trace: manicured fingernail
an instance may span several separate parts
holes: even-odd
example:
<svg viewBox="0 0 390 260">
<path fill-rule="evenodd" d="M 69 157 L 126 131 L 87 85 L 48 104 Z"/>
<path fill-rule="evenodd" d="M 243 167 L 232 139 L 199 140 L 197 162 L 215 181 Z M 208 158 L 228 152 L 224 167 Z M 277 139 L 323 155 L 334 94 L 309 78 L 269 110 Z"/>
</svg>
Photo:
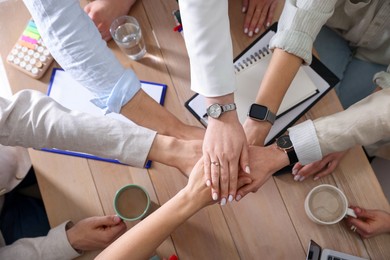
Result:
<svg viewBox="0 0 390 260">
<path fill-rule="evenodd" d="M 242 12 L 245 13 L 246 11 L 246 7 L 242 7 Z"/>
<path fill-rule="evenodd" d="M 247 34 L 248 32 L 248 28 L 244 28 L 244 34 Z"/>
<path fill-rule="evenodd" d="M 221 206 L 224 206 L 226 203 L 226 198 L 222 198 L 221 203 L 220 202 Z"/>
<path fill-rule="evenodd" d="M 230 194 L 228 197 L 228 201 L 231 202 L 233 201 L 233 195 Z"/>
<path fill-rule="evenodd" d="M 245 172 L 248 174 L 250 174 L 250 167 L 248 166 L 245 167 Z"/>
<path fill-rule="evenodd" d="M 270 27 L 270 22 L 267 22 L 266 26 L 267 28 Z"/>
<path fill-rule="evenodd" d="M 299 175 L 295 175 L 294 177 L 294 181 L 298 181 L 299 180 L 301 176 Z"/>
<path fill-rule="evenodd" d="M 209 180 L 206 181 L 206 186 L 209 187 L 211 186 L 211 181 Z"/>
<path fill-rule="evenodd" d="M 238 194 L 236 197 L 236 201 L 238 201 L 242 198 L 241 195 Z"/>
<path fill-rule="evenodd" d="M 314 181 L 318 180 L 320 177 L 317 176 L 313 178 Z"/>
<path fill-rule="evenodd" d="M 249 37 L 252 37 L 253 36 L 253 32 L 251 30 L 248 34 Z"/>
<path fill-rule="evenodd" d="M 255 32 L 255 34 L 259 33 L 260 29 L 258 28 L 256 28 L 254 32 Z"/>
<path fill-rule="evenodd" d="M 305 181 L 305 176 L 301 176 L 299 180 L 301 183 L 304 179 Z"/>
<path fill-rule="evenodd" d="M 213 200 L 216 201 L 218 199 L 218 195 L 215 191 L 212 195 Z"/>
<path fill-rule="evenodd" d="M 297 169 L 293 169 L 292 172 L 293 175 L 296 175 L 298 171 Z"/>
</svg>

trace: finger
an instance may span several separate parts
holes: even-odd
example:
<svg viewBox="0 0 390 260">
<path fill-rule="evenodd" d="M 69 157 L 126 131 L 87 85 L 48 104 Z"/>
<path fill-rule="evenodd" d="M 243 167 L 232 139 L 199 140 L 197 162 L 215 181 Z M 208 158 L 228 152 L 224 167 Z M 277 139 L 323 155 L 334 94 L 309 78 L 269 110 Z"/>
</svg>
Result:
<svg viewBox="0 0 390 260">
<path fill-rule="evenodd" d="M 350 227 L 353 226 L 357 227 L 356 228 L 356 231 L 360 234 L 366 235 L 369 228 L 369 224 L 359 219 L 350 217 L 348 220 Z"/>
<path fill-rule="evenodd" d="M 274 16 L 278 1 L 272 1 L 272 3 L 271 3 L 269 8 L 268 13 L 266 20 L 265 27 L 267 28 L 272 24 Z"/>
<path fill-rule="evenodd" d="M 220 174 L 221 163 L 220 163 L 218 158 L 217 158 L 213 160 L 214 164 L 212 162 L 211 165 L 211 169 L 210 167 L 211 175 L 211 187 L 213 200 L 217 200 L 220 194 L 220 192 L 219 188 L 221 184 L 220 183 Z"/>
<path fill-rule="evenodd" d="M 240 156 L 240 166 L 243 171 L 248 174 L 250 174 L 249 154 L 249 150 L 247 145 L 245 145 L 242 150 Z"/>
<path fill-rule="evenodd" d="M 116 215 L 110 215 L 108 216 L 102 216 L 94 217 L 93 220 L 93 225 L 95 228 L 102 227 L 109 227 L 117 225 L 124 221 Z"/>
<path fill-rule="evenodd" d="M 373 219 L 375 218 L 375 213 L 374 215 L 373 211 L 364 209 L 363 208 L 359 208 L 359 210 L 355 210 L 355 214 L 356 214 L 358 218 L 362 218 Z"/>
<path fill-rule="evenodd" d="M 249 5 L 246 12 L 244 23 L 244 33 L 247 34 L 249 33 L 249 28 L 255 9 L 250 5 Z"/>
<path fill-rule="evenodd" d="M 204 170 L 205 182 L 208 187 L 212 186 L 211 185 L 211 160 L 209 156 L 207 155 L 205 155 L 204 158 Z"/>
<path fill-rule="evenodd" d="M 238 170 L 238 161 L 236 162 L 233 161 L 229 166 L 230 166 L 229 175 L 230 178 L 229 183 L 229 188 L 228 201 L 231 202 L 232 202 L 236 195 L 237 189 Z"/>
<path fill-rule="evenodd" d="M 319 173 L 315 175 L 314 180 L 317 180 L 323 177 L 333 173 L 335 168 L 336 168 L 337 165 L 335 164 L 330 163 L 329 162 L 328 167 L 327 167 L 323 170 L 319 172 Z"/>
<path fill-rule="evenodd" d="M 245 13 L 246 12 L 248 8 L 248 4 L 249 0 L 243 0 L 242 3 L 242 12 Z"/>
<path fill-rule="evenodd" d="M 91 10 L 91 6 L 92 5 L 88 4 L 84 7 L 84 10 L 88 15 Z"/>
<path fill-rule="evenodd" d="M 257 21 L 255 32 L 255 33 L 259 33 L 262 28 L 264 27 L 265 21 L 267 17 L 268 11 L 268 6 L 264 6 L 261 10 L 259 14 L 259 16 L 256 21 Z"/>
<path fill-rule="evenodd" d="M 249 31 L 248 35 L 249 37 L 253 36 L 254 33 L 258 33 L 260 30 L 261 26 L 259 27 L 258 25 L 260 24 L 259 20 L 261 16 L 262 10 L 257 7 L 254 12 L 248 29 Z"/>
<path fill-rule="evenodd" d="M 292 169 L 292 174 L 295 175 L 299 172 L 299 170 L 303 168 L 304 166 L 298 162 L 298 163 L 295 164 Z"/>
<path fill-rule="evenodd" d="M 250 184 L 252 181 L 253 180 L 249 177 L 245 175 L 239 175 L 238 177 L 237 184 L 237 188 L 238 190 L 245 185 Z M 238 194 L 238 191 L 237 192 Z"/>
<path fill-rule="evenodd" d="M 230 169 L 229 161 L 220 158 L 219 160 L 221 161 L 220 164 L 219 171 L 220 169 L 220 193 L 221 205 L 225 205 L 229 194 L 228 195 L 229 191 L 230 173 Z"/>
<path fill-rule="evenodd" d="M 248 184 L 243 186 L 244 187 L 239 188 L 236 194 L 236 198 L 235 196 L 236 201 L 239 201 L 249 193 L 252 192 L 256 192 L 258 189 L 255 183 L 256 182 L 252 182 Z"/>
</svg>

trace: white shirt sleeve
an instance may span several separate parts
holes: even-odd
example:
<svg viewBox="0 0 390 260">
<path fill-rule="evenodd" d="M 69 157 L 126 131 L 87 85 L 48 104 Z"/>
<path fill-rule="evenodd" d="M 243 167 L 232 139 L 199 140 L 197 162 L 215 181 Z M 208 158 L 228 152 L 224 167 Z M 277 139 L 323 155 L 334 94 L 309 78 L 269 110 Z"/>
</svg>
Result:
<svg viewBox="0 0 390 260">
<path fill-rule="evenodd" d="M 123 163 L 138 167 L 143 167 L 147 158 L 156 134 L 156 132 L 140 126 L 123 122 L 115 119 L 104 116 L 93 116 L 89 114 L 66 109 L 49 97 L 39 92 L 31 90 L 24 90 L 14 95 L 11 100 L 0 97 L 0 128 L 2 132 L 0 136 L 0 143 L 4 145 L 13 146 L 17 146 L 37 148 L 54 148 L 78 152 L 82 152 L 113 159 L 117 159 Z"/>
<path fill-rule="evenodd" d="M 302 123 L 288 129 L 290 138 L 293 144 L 296 153 L 300 163 L 304 165 L 317 161 L 322 159 L 322 155 L 320 145 L 317 136 L 313 121 L 307 120 Z"/>
<path fill-rule="evenodd" d="M 96 97 L 94 103 L 108 112 L 119 112 L 121 107 L 129 101 L 137 92 L 140 88 L 140 82 L 133 71 L 122 66 L 108 47 L 92 21 L 88 16 L 81 8 L 78 0 L 23 0 L 29 10 L 36 24 L 45 44 L 57 62 L 76 80 L 93 93 Z"/>
<path fill-rule="evenodd" d="M 321 0 L 286 0 L 283 11 L 279 20 L 277 34 L 270 40 L 270 49 L 278 48 L 302 58 L 306 64 L 311 64 L 312 52 L 313 43 L 321 28 L 332 15 L 333 14 L 335 5 L 338 0 L 329 0 L 325 1 Z"/>
<path fill-rule="evenodd" d="M 230 29 L 228 13 L 228 0 L 209 0 L 205 1 L 193 0 L 180 0 L 180 9 L 183 26 L 183 32 L 191 66 L 191 86 L 192 90 L 207 97 L 217 97 L 233 93 L 236 89 L 235 74 L 234 75 L 232 42 L 230 34 Z"/>
<path fill-rule="evenodd" d="M 26 257 L 29 259 L 62 260 L 66 260 L 73 259 L 81 255 L 73 249 L 69 242 L 67 238 L 65 227 L 67 223 L 65 222 L 49 231 L 48 235 L 44 237 L 28 238 L 19 239 L 9 246 L 5 246 L 0 248 L 0 259 L 26 259 Z"/>
</svg>

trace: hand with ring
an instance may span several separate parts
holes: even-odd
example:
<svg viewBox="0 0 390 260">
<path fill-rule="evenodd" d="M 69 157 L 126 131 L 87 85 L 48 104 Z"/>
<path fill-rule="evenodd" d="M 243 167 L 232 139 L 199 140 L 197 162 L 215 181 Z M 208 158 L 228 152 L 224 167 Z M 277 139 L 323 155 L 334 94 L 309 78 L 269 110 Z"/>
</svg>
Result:
<svg viewBox="0 0 390 260">
<path fill-rule="evenodd" d="M 358 218 L 348 217 L 347 220 L 347 225 L 350 227 L 351 231 L 355 232 L 359 234 L 364 238 L 369 238 L 381 234 L 386 233 L 390 233 L 390 214 L 382 210 L 374 210 L 364 209 L 359 207 L 351 206 L 355 213 Z"/>
<path fill-rule="evenodd" d="M 246 173 L 250 173 L 249 166 L 249 160 L 247 140 L 242 126 L 239 121 L 236 111 L 230 111 L 225 113 L 219 118 L 215 119 L 210 117 L 208 123 L 203 143 L 203 153 L 205 177 L 205 181 L 207 186 L 211 187 L 211 192 L 213 200 L 220 200 L 220 205 L 225 205 L 228 201 L 231 202 L 235 198 L 237 190 L 237 184 L 239 169 L 243 169 Z M 231 103 L 227 101 L 225 103 Z"/>
</svg>

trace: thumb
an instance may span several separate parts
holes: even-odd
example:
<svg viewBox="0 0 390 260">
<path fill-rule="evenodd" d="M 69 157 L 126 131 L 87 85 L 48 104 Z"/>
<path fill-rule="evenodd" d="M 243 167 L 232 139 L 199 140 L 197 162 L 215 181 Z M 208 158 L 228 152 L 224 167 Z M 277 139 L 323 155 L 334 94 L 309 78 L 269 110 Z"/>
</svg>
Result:
<svg viewBox="0 0 390 260">
<path fill-rule="evenodd" d="M 244 146 L 241 153 L 240 160 L 240 165 L 243 171 L 248 174 L 250 173 L 249 160 L 249 154 L 248 147 L 249 146 L 245 145 Z"/>
<path fill-rule="evenodd" d="M 369 210 L 368 210 L 361 208 L 358 207 L 354 208 L 354 211 L 357 217 L 360 218 L 366 218 L 371 219 L 375 218 L 374 214 Z"/>
<path fill-rule="evenodd" d="M 95 220 L 96 227 L 97 226 L 113 226 L 117 225 L 122 222 L 121 218 L 116 215 L 108 215 L 110 216 L 105 216 L 97 217 Z"/>
</svg>

